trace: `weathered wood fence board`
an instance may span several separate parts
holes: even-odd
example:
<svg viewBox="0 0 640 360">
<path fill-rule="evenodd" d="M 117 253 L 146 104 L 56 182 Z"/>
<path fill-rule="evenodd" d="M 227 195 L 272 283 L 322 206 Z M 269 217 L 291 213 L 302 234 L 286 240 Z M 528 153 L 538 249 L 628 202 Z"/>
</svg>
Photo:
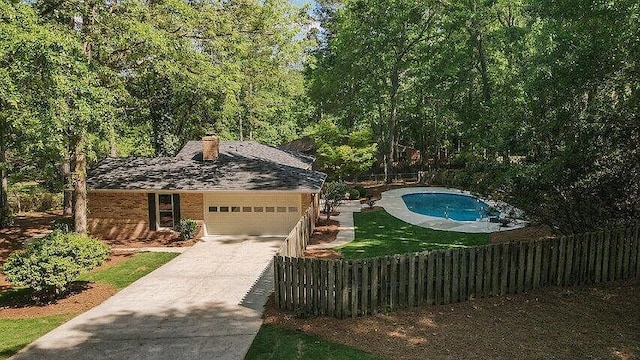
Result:
<svg viewBox="0 0 640 360">
<path fill-rule="evenodd" d="M 315 210 L 313 206 L 310 206 L 305 212 L 298 222 L 285 239 L 276 254 L 280 256 L 297 257 L 302 257 L 307 246 L 311 235 L 315 227 Z"/>
<path fill-rule="evenodd" d="M 301 253 L 299 244 L 305 243 L 304 236 L 314 225 L 305 215 L 292 232 L 297 238 L 280 248 L 284 252 L 274 258 L 275 302 L 279 308 L 314 314 L 341 317 L 352 317 L 425 304 L 448 304 L 476 298 L 518 293 L 545 286 L 566 286 L 590 284 L 640 277 L 640 244 L 639 227 L 583 234 L 555 239 L 507 243 L 460 249 L 438 250 L 412 254 L 387 256 L 360 260 L 332 260 L 297 258 Z"/>
</svg>

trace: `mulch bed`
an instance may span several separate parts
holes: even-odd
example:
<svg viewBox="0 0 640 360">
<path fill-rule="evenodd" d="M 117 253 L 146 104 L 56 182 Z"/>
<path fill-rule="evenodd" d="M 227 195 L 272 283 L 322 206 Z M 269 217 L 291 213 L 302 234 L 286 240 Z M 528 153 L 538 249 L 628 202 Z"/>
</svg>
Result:
<svg viewBox="0 0 640 360">
<path fill-rule="evenodd" d="M 101 240 L 113 248 L 132 248 L 155 247 L 187 247 L 195 245 L 200 240 L 194 239 L 183 241 L 182 242 L 177 235 L 173 236 L 160 237 L 151 239 L 103 239 Z"/>
<path fill-rule="evenodd" d="M 327 222 L 326 218 L 320 218 L 316 224 L 314 231 L 309 240 L 309 245 L 330 243 L 336 240 L 340 223 L 337 220 L 331 219 Z M 304 252 L 304 257 L 310 258 L 331 259 L 337 259 L 342 257 L 340 253 L 331 249 L 306 249 Z"/>
<path fill-rule="evenodd" d="M 331 219 L 328 221 L 324 218 L 322 218 L 317 221 L 314 231 L 309 240 L 309 245 L 312 245 L 328 243 L 335 241 L 339 230 L 339 223 L 337 220 Z"/>
<path fill-rule="evenodd" d="M 604 285 L 567 288 L 546 288 L 512 296 L 478 299 L 451 305 L 426 306 L 351 319 L 337 319 L 329 317 L 297 318 L 293 313 L 275 309 L 272 300 L 267 305 L 264 317 L 266 323 L 293 330 L 317 335 L 324 339 L 371 352 L 390 359 L 584 359 L 588 358 L 607 359 L 640 359 L 640 285 L 636 282 L 620 282 Z"/>
</svg>

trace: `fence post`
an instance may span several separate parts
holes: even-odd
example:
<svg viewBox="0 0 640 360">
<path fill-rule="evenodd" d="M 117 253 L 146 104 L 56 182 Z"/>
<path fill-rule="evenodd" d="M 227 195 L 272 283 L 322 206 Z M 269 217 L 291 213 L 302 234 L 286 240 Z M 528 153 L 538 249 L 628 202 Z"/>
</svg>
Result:
<svg viewBox="0 0 640 360">
<path fill-rule="evenodd" d="M 452 256 L 451 251 L 444 251 L 444 266 L 443 273 L 444 271 L 443 282 L 443 304 L 447 304 L 451 303 L 451 299 L 452 267 L 451 268 Z"/>
<path fill-rule="evenodd" d="M 274 280 L 274 300 L 276 308 L 281 309 L 280 300 L 280 284 L 281 280 L 279 276 L 280 265 L 279 262 L 279 258 L 276 254 L 273 259 L 273 264 L 274 274 L 273 272 Z"/>
<path fill-rule="evenodd" d="M 468 257 L 469 252 L 465 249 L 466 250 L 461 251 L 460 266 L 460 284 L 459 282 L 460 300 L 465 301 L 469 299 L 469 296 L 467 287 L 469 274 L 468 271 L 468 261 L 469 255 Z"/>
<path fill-rule="evenodd" d="M 408 288 L 408 302 L 407 307 L 414 307 L 416 303 L 415 299 L 416 281 L 416 256 L 417 255 L 413 254 L 409 256 L 409 265 Z"/>
<path fill-rule="evenodd" d="M 368 300 L 369 274 L 370 264 L 368 259 L 364 259 L 362 262 L 361 286 L 360 296 L 361 302 L 361 314 L 365 316 L 368 312 L 368 308 L 369 304 Z"/>
<path fill-rule="evenodd" d="M 500 271 L 501 260 L 500 253 L 501 247 L 497 245 L 490 245 L 491 251 L 490 275 L 491 281 L 487 296 L 496 296 L 500 294 L 499 287 L 500 275 L 499 271 Z"/>
<path fill-rule="evenodd" d="M 432 250 L 428 253 L 427 264 L 426 289 L 426 300 L 427 304 L 434 304 L 435 300 L 434 292 L 435 272 L 435 254 Z"/>
<path fill-rule="evenodd" d="M 543 264 L 542 253 L 542 243 L 537 240 L 534 241 L 535 253 L 534 261 L 533 282 L 533 288 L 538 288 L 540 285 L 541 272 L 541 268 Z"/>
<path fill-rule="evenodd" d="M 426 271 L 425 267 L 426 263 L 426 256 L 424 252 L 421 252 L 418 256 L 418 261 L 417 278 L 418 282 L 417 287 L 417 305 L 420 306 L 424 305 L 425 295 L 426 290 L 425 289 L 425 285 Z"/>
<path fill-rule="evenodd" d="M 336 291 L 335 262 L 334 260 L 328 260 L 328 277 L 327 290 L 328 312 L 328 316 L 335 316 Z"/>
<path fill-rule="evenodd" d="M 380 263 L 379 258 L 374 258 L 372 266 L 373 270 L 371 275 L 371 313 L 375 315 L 378 311 L 378 276 Z"/>
<path fill-rule="evenodd" d="M 456 303 L 460 301 L 460 294 L 459 290 L 460 276 L 459 272 L 460 266 L 460 251 L 457 249 L 453 249 L 452 254 L 452 271 L 451 298 L 451 302 Z"/>
<path fill-rule="evenodd" d="M 611 247 L 611 233 L 609 230 L 604 233 L 603 253 L 602 276 L 602 281 L 609 281 L 609 267 Z"/>
<path fill-rule="evenodd" d="M 509 243 L 504 243 L 501 247 L 501 258 L 500 281 L 500 295 L 506 295 L 508 290 L 509 269 L 510 251 L 510 247 Z"/>
<path fill-rule="evenodd" d="M 484 276 L 484 263 L 485 247 L 478 247 L 476 253 L 476 263 L 475 282 L 476 296 L 479 298 L 484 296 L 484 282 L 483 284 Z"/>
</svg>

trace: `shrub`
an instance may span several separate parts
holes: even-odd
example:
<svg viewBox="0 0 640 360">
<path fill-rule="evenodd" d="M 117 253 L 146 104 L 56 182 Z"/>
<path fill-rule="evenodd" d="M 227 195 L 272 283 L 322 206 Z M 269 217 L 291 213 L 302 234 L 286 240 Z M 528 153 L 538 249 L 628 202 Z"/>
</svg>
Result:
<svg viewBox="0 0 640 360">
<path fill-rule="evenodd" d="M 176 230 L 180 233 L 180 240 L 184 241 L 188 240 L 192 238 L 196 235 L 197 227 L 198 225 L 196 221 L 191 219 L 181 219 Z"/>
<path fill-rule="evenodd" d="M 366 189 L 361 185 L 357 185 L 352 188 L 356 190 L 359 192 L 359 196 L 361 197 L 365 197 L 367 193 Z"/>
<path fill-rule="evenodd" d="M 337 207 L 341 205 L 345 195 L 347 191 L 346 185 L 342 182 L 327 182 L 323 187 L 321 191 L 321 196 L 324 201 L 324 211 L 327 217 L 327 221 L 329 220 L 332 213 Z"/>
<path fill-rule="evenodd" d="M 61 218 L 54 220 L 54 221 L 51 226 L 51 230 L 63 232 L 61 233 L 70 233 L 74 231 L 74 219 L 72 218 Z"/>
<path fill-rule="evenodd" d="M 350 200 L 356 200 L 360 198 L 360 192 L 358 189 L 352 188 L 347 191 L 349 199 Z"/>
<path fill-rule="evenodd" d="M 66 234 L 59 231 L 55 231 L 45 237 L 34 240 L 25 250 L 12 253 L 7 260 L 3 267 L 3 271 L 6 275 L 9 282 L 16 286 L 28 287 L 34 290 L 36 296 L 42 298 L 46 296 L 57 296 L 64 292 L 69 284 L 77 279 L 80 274 L 104 263 L 109 253 L 108 246 L 93 238 L 75 233 Z"/>
</svg>

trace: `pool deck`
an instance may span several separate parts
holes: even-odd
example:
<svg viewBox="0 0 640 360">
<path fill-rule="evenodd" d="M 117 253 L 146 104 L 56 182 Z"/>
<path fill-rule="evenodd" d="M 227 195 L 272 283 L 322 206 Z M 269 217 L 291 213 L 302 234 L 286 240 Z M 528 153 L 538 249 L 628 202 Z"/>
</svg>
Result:
<svg viewBox="0 0 640 360">
<path fill-rule="evenodd" d="M 406 222 L 414 225 L 437 230 L 452 231 L 470 233 L 489 233 L 510 230 L 525 227 L 528 222 L 519 220 L 506 226 L 502 226 L 498 223 L 491 223 L 488 218 L 477 221 L 458 221 L 414 213 L 408 209 L 402 198 L 404 194 L 425 193 L 423 192 L 439 193 L 460 194 L 471 195 L 470 192 L 454 189 L 438 187 L 412 187 L 395 189 L 383 192 L 381 200 L 377 201 L 375 205 L 383 207 L 390 215 Z M 521 211 L 506 204 L 490 200 L 480 199 L 489 205 L 495 207 L 503 208 L 506 206 L 519 213 Z"/>
</svg>

